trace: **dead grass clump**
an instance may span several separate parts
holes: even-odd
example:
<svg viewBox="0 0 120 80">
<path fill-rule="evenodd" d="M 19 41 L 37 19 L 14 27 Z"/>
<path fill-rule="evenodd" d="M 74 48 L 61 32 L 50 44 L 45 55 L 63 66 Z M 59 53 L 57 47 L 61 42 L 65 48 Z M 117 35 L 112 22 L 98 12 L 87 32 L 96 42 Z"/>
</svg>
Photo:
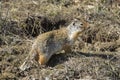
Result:
<svg viewBox="0 0 120 80">
<path fill-rule="evenodd" d="M 90 28 L 84 33 L 83 34 L 81 37 L 84 44 L 84 47 L 82 46 L 80 46 L 84 48 L 81 48 L 85 50 L 105 51 L 119 51 L 116 49 L 120 47 L 119 40 L 120 42 L 120 30 L 119 25 L 120 23 L 118 21 L 119 17 L 120 16 L 116 15 L 111 14 L 111 16 L 110 13 L 112 12 L 108 13 L 107 11 L 103 11 L 106 13 L 101 12 L 103 13 L 94 13 L 89 14 L 89 18 L 88 20 L 90 24 L 89 23 Z M 108 15 L 109 15 L 110 15 L 109 17 Z M 115 17 L 112 17 L 113 16 Z"/>
<path fill-rule="evenodd" d="M 116 27 L 113 26 L 105 26 L 107 25 L 103 26 L 99 25 L 98 26 L 96 25 L 95 27 L 91 27 L 87 32 L 86 31 L 84 35 L 83 33 L 83 39 L 84 41 L 89 43 L 93 43 L 97 41 L 102 42 L 109 42 L 118 40 L 120 37 L 119 35 L 120 31 L 120 30 L 117 25 Z"/>
<path fill-rule="evenodd" d="M 63 20 L 59 19 L 56 17 L 54 19 L 48 18 L 50 17 L 38 16 L 30 16 L 23 22 L 21 22 L 21 25 L 25 34 L 27 35 L 31 35 L 31 36 L 35 37 L 42 33 L 53 30 L 58 29 L 63 25 L 65 25 L 66 21 L 67 20 Z"/>
</svg>

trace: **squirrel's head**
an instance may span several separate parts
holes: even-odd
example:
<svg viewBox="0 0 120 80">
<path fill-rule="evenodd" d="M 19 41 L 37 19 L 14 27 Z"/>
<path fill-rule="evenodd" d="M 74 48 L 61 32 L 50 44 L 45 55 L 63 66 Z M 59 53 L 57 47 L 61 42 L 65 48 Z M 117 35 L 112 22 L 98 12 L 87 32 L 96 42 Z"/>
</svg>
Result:
<svg viewBox="0 0 120 80">
<path fill-rule="evenodd" d="M 68 33 L 68 35 L 71 41 L 72 40 L 74 42 L 76 40 L 80 33 L 81 35 L 82 33 L 83 32 L 87 29 L 88 25 L 86 21 L 82 19 L 74 19 L 71 24 L 67 27 Z"/>
<path fill-rule="evenodd" d="M 85 31 L 88 26 L 88 24 L 85 20 L 79 19 L 74 19 L 72 22 L 67 28 L 70 32 L 72 35 L 72 33 L 81 32 Z"/>
</svg>

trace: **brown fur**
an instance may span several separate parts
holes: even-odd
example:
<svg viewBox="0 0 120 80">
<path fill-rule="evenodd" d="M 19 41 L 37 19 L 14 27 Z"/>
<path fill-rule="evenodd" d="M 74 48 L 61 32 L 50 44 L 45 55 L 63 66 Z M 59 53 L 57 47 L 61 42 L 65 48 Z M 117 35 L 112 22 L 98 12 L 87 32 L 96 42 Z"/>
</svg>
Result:
<svg viewBox="0 0 120 80">
<path fill-rule="evenodd" d="M 54 55 L 57 51 L 64 50 L 66 51 L 64 52 L 69 52 L 71 51 L 71 47 L 74 43 L 78 37 L 80 33 L 81 35 L 83 31 L 86 30 L 87 26 L 87 23 L 84 21 L 80 19 L 79 21 L 79 19 L 75 19 L 68 27 L 59 29 L 57 30 L 55 30 L 41 34 L 36 38 L 34 44 L 33 43 L 32 48 L 27 60 L 36 58 L 35 60 L 37 60 L 41 65 L 45 65 L 48 62 L 52 55 Z M 25 69 L 24 66 L 25 64 L 20 67 L 23 71 Z M 30 58 L 31 57 L 33 58 Z"/>
</svg>

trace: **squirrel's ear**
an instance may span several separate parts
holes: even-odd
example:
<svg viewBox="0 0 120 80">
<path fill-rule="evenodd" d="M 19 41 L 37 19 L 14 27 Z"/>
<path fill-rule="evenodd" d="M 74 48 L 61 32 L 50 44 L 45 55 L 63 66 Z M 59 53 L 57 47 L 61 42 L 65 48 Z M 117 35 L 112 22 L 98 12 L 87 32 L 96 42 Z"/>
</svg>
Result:
<svg viewBox="0 0 120 80">
<path fill-rule="evenodd" d="M 78 20 L 79 19 L 74 19 L 73 22 L 77 22 Z"/>
</svg>

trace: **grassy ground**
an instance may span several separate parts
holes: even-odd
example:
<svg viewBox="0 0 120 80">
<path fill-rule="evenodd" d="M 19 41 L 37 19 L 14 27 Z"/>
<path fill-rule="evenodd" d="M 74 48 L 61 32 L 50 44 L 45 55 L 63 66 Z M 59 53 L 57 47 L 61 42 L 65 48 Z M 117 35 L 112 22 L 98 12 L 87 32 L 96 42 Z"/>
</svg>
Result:
<svg viewBox="0 0 120 80">
<path fill-rule="evenodd" d="M 56 80 L 78 80 L 83 79 L 93 80 L 91 79 L 100 80 L 119 80 L 120 78 L 120 11 L 120 7 L 119 0 L 113 1 L 115 0 L 58 0 L 3 0 L 1 1 L 0 2 L 0 80 Z M 81 37 L 79 37 L 72 49 L 73 52 L 69 53 L 63 53 L 59 52 L 60 54 L 53 55 L 51 59 L 45 67 L 40 67 L 40 65 L 36 64 L 31 64 L 32 66 L 31 68 L 25 71 L 23 71 L 19 70 L 19 66 L 23 63 L 31 48 L 30 46 L 32 45 L 33 41 L 36 37 L 38 35 L 42 33 L 63 27 L 67 26 L 74 18 L 79 17 L 77 16 L 81 16 L 81 17 L 86 19 L 89 23 L 90 28 L 85 32 L 83 34 Z"/>
</svg>

